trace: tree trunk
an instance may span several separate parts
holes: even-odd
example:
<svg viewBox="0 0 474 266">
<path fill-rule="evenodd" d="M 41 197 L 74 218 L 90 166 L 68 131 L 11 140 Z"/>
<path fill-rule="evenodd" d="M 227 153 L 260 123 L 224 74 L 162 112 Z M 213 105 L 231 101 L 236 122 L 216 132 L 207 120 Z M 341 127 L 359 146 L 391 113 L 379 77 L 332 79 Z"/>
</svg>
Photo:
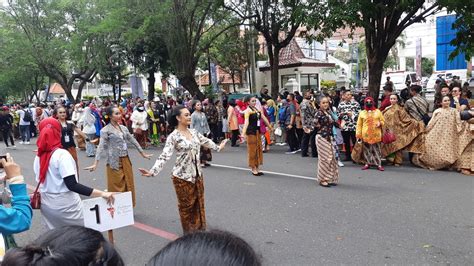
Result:
<svg viewBox="0 0 474 266">
<path fill-rule="evenodd" d="M 82 98 L 82 93 L 83 89 L 87 82 L 88 81 L 82 80 L 81 81 L 79 85 L 77 94 L 76 99 L 76 103 L 80 102 Z"/>
<path fill-rule="evenodd" d="M 235 82 L 235 71 L 233 70 L 231 70 L 231 75 L 233 88 L 234 92 L 236 91 Z"/>
<path fill-rule="evenodd" d="M 72 94 L 72 87 L 73 83 L 67 82 L 69 83 L 65 83 L 61 81 L 58 81 L 58 82 L 64 90 L 66 95 L 66 96 L 70 102 L 75 102 L 75 99 L 73 95 Z"/>
<path fill-rule="evenodd" d="M 368 95 L 372 97 L 377 105 L 378 101 L 378 100 L 381 82 L 381 78 L 383 71 L 383 63 L 384 63 L 388 53 L 387 52 L 384 56 L 383 54 L 374 52 L 374 54 L 368 55 L 367 54 L 368 62 L 369 81 L 368 88 Z"/>
<path fill-rule="evenodd" d="M 116 90 L 116 86 L 115 82 L 112 86 L 113 92 L 113 100 L 116 101 L 117 99 Z"/>
<path fill-rule="evenodd" d="M 148 79 L 147 77 L 148 83 L 148 101 L 153 101 L 155 92 L 155 80 L 156 82 L 155 75 L 156 69 L 154 68 L 150 68 L 148 71 Z"/>
<path fill-rule="evenodd" d="M 276 48 L 272 49 L 270 44 L 268 47 L 270 59 L 271 77 L 271 95 L 274 100 L 278 97 L 279 91 L 279 54 L 280 48 Z M 271 54 L 270 50 L 272 50 Z M 282 86 L 284 85 L 283 83 Z"/>
<path fill-rule="evenodd" d="M 180 83 L 193 97 L 196 96 L 197 96 L 198 99 L 203 100 L 205 99 L 205 95 L 199 90 L 199 87 L 194 77 L 195 76 L 191 76 L 185 75 L 183 76 L 179 76 L 178 78 L 180 82 Z"/>
</svg>

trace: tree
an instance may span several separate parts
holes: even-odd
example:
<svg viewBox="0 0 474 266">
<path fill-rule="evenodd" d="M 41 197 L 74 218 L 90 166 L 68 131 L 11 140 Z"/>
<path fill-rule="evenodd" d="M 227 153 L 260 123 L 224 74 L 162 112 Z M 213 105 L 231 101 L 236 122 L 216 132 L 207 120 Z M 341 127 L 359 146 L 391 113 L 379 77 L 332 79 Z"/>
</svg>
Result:
<svg viewBox="0 0 474 266">
<path fill-rule="evenodd" d="M 423 77 L 428 76 L 430 76 L 433 72 L 434 65 L 435 63 L 434 59 L 428 58 L 423 57 L 422 60 L 422 75 Z"/>
<path fill-rule="evenodd" d="M 176 75 L 181 85 L 194 96 L 203 99 L 204 95 L 200 90 L 195 78 L 195 74 L 199 60 L 204 53 L 207 53 L 213 42 L 225 31 L 240 24 L 240 21 L 232 20 L 228 13 L 223 9 L 221 1 L 205 0 L 163 0 L 161 4 L 162 12 L 158 16 L 162 23 L 156 29 L 164 41 L 168 51 L 171 64 Z"/>
<path fill-rule="evenodd" d="M 73 82 L 79 81 L 77 100 L 81 98 L 82 90 L 87 82 L 91 82 L 96 73 L 97 56 L 97 49 L 103 45 L 103 40 L 88 30 L 101 19 L 98 11 L 93 1 L 84 0 L 80 1 L 56 0 L 45 1 L 33 0 L 9 0 L 7 6 L 2 7 L 2 11 L 9 20 L 10 25 L 21 29 L 29 44 L 35 62 L 47 76 L 56 81 L 62 86 L 69 100 L 74 103 L 75 99 L 72 93 Z"/>
<path fill-rule="evenodd" d="M 365 31 L 365 44 L 367 52 L 368 67 L 369 73 L 369 95 L 378 100 L 382 73 L 384 68 L 383 65 L 388 56 L 390 50 L 396 42 L 398 38 L 407 27 L 415 23 L 425 21 L 426 17 L 430 16 L 440 9 L 440 4 L 436 1 L 415 0 L 393 1 L 371 0 L 351 1 L 329 0 L 330 15 L 334 21 L 342 18 L 340 26 L 347 24 L 354 29 L 356 27 L 363 27 Z"/>
<path fill-rule="evenodd" d="M 153 100 L 155 92 L 155 73 L 159 71 L 166 75 L 171 72 L 171 68 L 167 48 L 161 37 L 161 32 L 156 29 L 160 27 L 161 20 L 159 15 L 164 12 L 161 1 L 145 0 L 100 0 L 101 10 L 104 10 L 104 19 L 93 30 L 101 34 L 108 34 L 111 45 L 114 45 L 117 53 L 119 50 L 122 55 L 120 61 L 126 62 L 133 66 L 133 70 L 134 74 L 146 74 L 148 82 L 148 100 Z M 119 89 L 119 99 L 121 92 Z"/>
<path fill-rule="evenodd" d="M 248 66 L 248 51 L 247 40 L 246 36 L 242 36 L 241 32 L 239 27 L 235 27 L 224 33 L 214 42 L 210 48 L 210 58 L 218 64 L 222 68 L 230 74 L 232 79 L 234 92 L 236 92 L 235 81 L 235 77 L 238 76 L 242 79 L 242 73 L 245 67 Z"/>
<path fill-rule="evenodd" d="M 22 34 L 15 31 L 8 27 L 4 23 L 4 17 L 0 17 L 0 47 L 2 47 L 0 50 L 0 98 L 4 99 L 8 96 L 21 97 L 26 101 L 32 101 L 34 96 L 38 101 L 38 91 L 44 86 L 45 75 L 35 63 L 26 40 Z"/>
<path fill-rule="evenodd" d="M 281 1 L 259 0 L 247 0 L 246 5 L 240 2 L 234 1 L 224 1 L 225 7 L 230 10 L 244 21 L 248 21 L 265 39 L 269 60 L 271 72 L 271 93 L 273 98 L 276 98 L 279 92 L 279 55 L 281 50 L 288 45 L 295 36 L 300 27 L 308 25 L 311 19 L 311 25 L 319 25 L 321 24 L 325 6 L 322 1 L 309 1 L 299 0 Z"/>
</svg>

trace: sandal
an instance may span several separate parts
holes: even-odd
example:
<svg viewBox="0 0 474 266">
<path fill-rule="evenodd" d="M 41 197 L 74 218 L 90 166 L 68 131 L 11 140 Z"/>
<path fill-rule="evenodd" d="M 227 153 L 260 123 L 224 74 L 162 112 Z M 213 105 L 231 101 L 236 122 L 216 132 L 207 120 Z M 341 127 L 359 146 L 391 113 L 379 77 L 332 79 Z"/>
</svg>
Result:
<svg viewBox="0 0 474 266">
<path fill-rule="evenodd" d="M 330 185 L 325 181 L 321 181 L 323 182 L 319 182 L 319 185 L 324 187 L 328 187 L 329 189 Z"/>
</svg>

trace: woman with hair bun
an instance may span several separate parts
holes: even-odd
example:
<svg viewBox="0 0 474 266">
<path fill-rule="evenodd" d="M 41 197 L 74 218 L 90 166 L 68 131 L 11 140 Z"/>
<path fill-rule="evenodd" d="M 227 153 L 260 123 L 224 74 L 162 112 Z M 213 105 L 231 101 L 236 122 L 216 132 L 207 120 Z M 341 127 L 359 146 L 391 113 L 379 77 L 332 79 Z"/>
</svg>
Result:
<svg viewBox="0 0 474 266">
<path fill-rule="evenodd" d="M 206 223 L 204 203 L 204 188 L 202 170 L 199 160 L 201 151 L 201 146 L 218 151 L 222 150 L 227 142 L 227 139 L 217 145 L 211 140 L 205 137 L 195 129 L 189 129 L 191 122 L 191 115 L 189 110 L 183 106 L 178 106 L 173 108 L 169 117 L 169 126 L 174 129 L 167 139 L 162 154 L 159 156 L 154 165 L 150 170 L 139 168 L 143 176 L 155 176 L 159 174 L 167 161 L 171 158 L 173 151 L 177 152 L 175 165 L 172 172 L 172 179 L 176 191 L 181 222 L 184 233 L 206 229 Z"/>
<path fill-rule="evenodd" d="M 18 266 L 31 265 L 105 265 L 123 266 L 124 262 L 119 254 L 111 244 L 107 242 L 101 233 L 91 229 L 80 226 L 67 226 L 51 230 L 45 233 L 31 243 L 23 247 L 11 249 L 5 255 L 2 265 Z"/>
<path fill-rule="evenodd" d="M 95 171 L 99 162 L 101 155 L 104 151 L 107 153 L 107 163 L 106 167 L 108 190 L 110 192 L 124 192 L 131 191 L 132 193 L 133 206 L 135 207 L 136 203 L 134 180 L 132 165 L 128 153 L 127 141 L 134 145 L 137 149 L 142 157 L 146 159 L 149 159 L 154 155 L 145 153 L 140 145 L 126 127 L 120 124 L 122 115 L 117 106 L 111 106 L 106 109 L 106 119 L 107 125 L 100 130 L 100 142 L 96 152 L 96 157 L 93 165 L 85 168 L 84 170 Z"/>
</svg>

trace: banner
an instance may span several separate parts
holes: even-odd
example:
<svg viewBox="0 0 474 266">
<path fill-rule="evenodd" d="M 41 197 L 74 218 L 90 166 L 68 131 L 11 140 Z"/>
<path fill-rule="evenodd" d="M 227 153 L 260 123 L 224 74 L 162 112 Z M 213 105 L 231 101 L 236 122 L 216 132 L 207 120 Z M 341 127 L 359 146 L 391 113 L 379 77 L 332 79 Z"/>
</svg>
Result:
<svg viewBox="0 0 474 266">
<path fill-rule="evenodd" d="M 422 42 L 421 38 L 418 38 L 416 41 L 416 57 L 415 66 L 417 78 L 417 80 L 421 80 L 422 76 Z"/>
</svg>

